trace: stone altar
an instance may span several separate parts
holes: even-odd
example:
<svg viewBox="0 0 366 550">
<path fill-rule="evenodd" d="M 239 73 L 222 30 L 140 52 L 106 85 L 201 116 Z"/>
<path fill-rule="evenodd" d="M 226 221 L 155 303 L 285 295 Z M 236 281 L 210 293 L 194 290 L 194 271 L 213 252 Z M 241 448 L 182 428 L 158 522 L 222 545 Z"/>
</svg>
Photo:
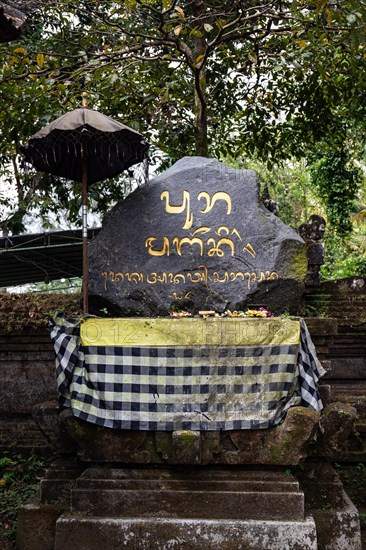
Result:
<svg viewBox="0 0 366 550">
<path fill-rule="evenodd" d="M 39 501 L 25 506 L 20 514 L 17 544 L 18 550 L 99 550 L 104 544 L 111 548 L 182 548 L 195 550 L 208 548 L 267 550 L 320 550 L 361 549 L 358 513 L 342 492 L 342 487 L 331 479 L 327 486 L 317 474 L 318 460 L 309 475 L 310 513 L 306 493 L 284 466 L 302 464 L 310 455 L 318 458 L 315 439 L 320 414 L 294 406 L 280 426 L 264 431 L 200 432 L 195 431 L 151 432 L 115 431 L 79 421 L 66 410 L 61 415 L 63 425 L 74 443 L 78 457 L 68 448 L 69 459 L 54 463 L 42 481 Z M 306 249 L 301 238 L 260 205 L 257 178 L 253 172 L 235 171 L 210 159 L 183 159 L 144 189 L 140 189 L 114 208 L 105 221 L 103 231 L 90 247 L 91 257 L 90 290 L 94 312 L 104 308 L 115 315 L 138 314 L 148 316 L 167 314 L 170 308 L 215 309 L 219 311 L 261 304 L 275 311 L 298 312 L 306 270 Z M 328 450 L 327 437 L 338 450 L 339 438 L 334 438 L 332 418 L 325 417 L 321 422 L 320 447 Z M 311 495 L 333 484 L 338 492 L 337 503 L 329 497 L 329 510 L 322 510 L 323 502 L 311 501 Z M 344 408 L 330 411 L 332 417 L 347 418 L 347 429 L 351 430 L 356 411 Z M 324 535 L 320 532 L 325 522 L 332 526 Z"/>
</svg>

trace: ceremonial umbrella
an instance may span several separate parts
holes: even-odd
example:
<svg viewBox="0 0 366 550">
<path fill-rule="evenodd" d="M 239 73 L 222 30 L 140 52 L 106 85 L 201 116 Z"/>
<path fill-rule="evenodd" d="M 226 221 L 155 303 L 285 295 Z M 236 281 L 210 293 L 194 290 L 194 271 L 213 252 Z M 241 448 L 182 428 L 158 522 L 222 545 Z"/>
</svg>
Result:
<svg viewBox="0 0 366 550">
<path fill-rule="evenodd" d="M 87 191 L 88 185 L 106 179 L 114 177 L 135 164 L 144 160 L 147 156 L 149 145 L 138 132 L 94 110 L 86 108 L 85 99 L 83 106 L 64 115 L 47 125 L 30 138 L 27 145 L 20 148 L 26 160 L 32 164 L 36 170 L 48 173 L 82 183 L 83 271 L 83 307 L 84 313 L 88 313 L 88 267 L 87 244 Z"/>
</svg>

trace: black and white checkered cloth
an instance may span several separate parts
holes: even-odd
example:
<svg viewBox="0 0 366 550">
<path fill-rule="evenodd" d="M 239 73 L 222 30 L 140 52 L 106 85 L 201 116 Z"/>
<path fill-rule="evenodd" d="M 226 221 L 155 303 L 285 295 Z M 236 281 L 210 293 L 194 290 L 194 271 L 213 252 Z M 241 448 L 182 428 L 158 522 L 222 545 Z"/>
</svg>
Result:
<svg viewBox="0 0 366 550">
<path fill-rule="evenodd" d="M 326 372 L 316 355 L 316 350 L 305 322 L 302 318 L 300 321 L 300 346 L 297 360 L 299 373 L 299 382 L 302 405 L 312 409 L 320 411 L 323 407 L 318 390 L 318 381 Z"/>
<path fill-rule="evenodd" d="M 318 360 L 305 322 L 301 321 L 301 345 L 233 346 L 229 347 L 209 346 L 83 346 L 80 337 L 80 319 L 68 320 L 56 315 L 52 322 L 51 336 L 56 354 L 56 373 L 61 407 L 70 407 L 75 417 L 109 428 L 139 430 L 231 430 L 268 428 L 277 424 L 283 419 L 289 406 L 300 405 L 317 410 L 323 409 L 317 389 L 317 381 L 325 373 Z"/>
</svg>

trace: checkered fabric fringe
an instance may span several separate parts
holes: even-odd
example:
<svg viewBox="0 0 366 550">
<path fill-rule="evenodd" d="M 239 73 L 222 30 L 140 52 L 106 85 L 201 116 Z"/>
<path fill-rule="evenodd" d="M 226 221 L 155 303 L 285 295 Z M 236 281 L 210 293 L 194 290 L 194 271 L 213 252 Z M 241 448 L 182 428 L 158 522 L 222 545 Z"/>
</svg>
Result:
<svg viewBox="0 0 366 550">
<path fill-rule="evenodd" d="M 232 430 L 269 428 L 282 421 L 289 406 L 300 405 L 317 410 L 323 409 L 317 390 L 317 381 L 325 373 L 318 360 L 305 322 L 301 320 L 301 345 L 264 346 L 260 347 L 174 346 L 133 346 L 82 346 L 80 338 L 80 319 L 68 320 L 56 316 L 52 322 L 51 336 L 56 354 L 56 373 L 61 406 L 71 408 L 74 416 L 101 426 L 118 429 L 145 430 Z"/>
<path fill-rule="evenodd" d="M 297 360 L 298 362 L 300 392 L 303 406 L 320 411 L 323 407 L 318 390 L 318 381 L 326 372 L 316 355 L 316 350 L 305 322 L 302 318 L 300 321 L 300 346 Z"/>
</svg>

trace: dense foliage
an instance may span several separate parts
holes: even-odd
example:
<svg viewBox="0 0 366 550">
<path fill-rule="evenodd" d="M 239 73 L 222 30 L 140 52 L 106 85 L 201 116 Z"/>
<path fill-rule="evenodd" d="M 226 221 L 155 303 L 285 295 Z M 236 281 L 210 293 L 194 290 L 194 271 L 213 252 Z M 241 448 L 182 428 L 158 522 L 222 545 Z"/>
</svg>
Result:
<svg viewBox="0 0 366 550">
<path fill-rule="evenodd" d="M 328 218 L 324 241 L 325 247 L 325 264 L 321 267 L 322 280 L 356 276 L 366 276 L 366 191 L 365 178 L 360 177 L 360 169 L 353 169 L 336 155 L 333 160 L 339 171 L 332 172 L 332 157 L 329 152 L 328 156 L 322 157 L 316 162 L 313 154 L 313 164 L 309 165 L 304 160 L 275 164 L 270 169 L 262 162 L 252 158 L 236 160 L 230 158 L 225 161 L 237 168 L 253 169 L 259 176 L 262 197 L 266 187 L 269 191 L 272 198 L 279 206 L 279 217 L 287 224 L 296 229 L 303 223 L 308 222 L 311 214 L 317 214 Z M 317 178 L 319 164 L 325 167 L 322 177 L 327 178 L 324 182 Z M 357 190 L 357 198 L 352 200 L 355 190 Z M 323 201 L 322 196 L 321 184 L 324 188 Z M 362 178 L 359 187 L 356 180 Z"/>
<path fill-rule="evenodd" d="M 347 158 L 343 150 L 339 150 L 332 150 L 322 155 L 319 160 L 315 161 L 311 168 L 312 179 L 315 187 L 325 206 L 328 216 L 329 223 L 333 225 L 337 233 L 343 238 L 352 231 L 352 226 L 350 215 L 361 178 L 360 171 L 354 168 L 347 167 Z"/>
<path fill-rule="evenodd" d="M 0 225 L 4 231 L 18 232 L 23 229 L 24 215 L 34 209 L 46 220 L 49 210 L 58 215 L 66 209 L 71 222 L 79 221 L 80 185 L 58 181 L 55 177 L 30 172 L 25 176 L 18 153 L 20 144 L 46 123 L 79 104 L 81 91 L 88 89 L 91 106 L 119 119 L 144 134 L 152 144 L 152 158 L 160 170 L 184 155 L 199 154 L 224 159 L 258 158 L 272 170 L 283 160 L 296 158 L 309 165 L 318 151 L 312 181 L 329 218 L 341 236 L 349 231 L 351 207 L 357 195 L 357 178 L 352 177 L 355 159 L 362 162 L 364 157 L 366 46 L 365 36 L 366 2 L 352 0 L 334 1 L 318 0 L 226 2 L 215 0 L 145 0 L 76 2 L 72 0 L 43 0 L 20 40 L 0 46 L 0 123 L 2 130 L 0 149 Z M 127 176 L 92 186 L 89 193 L 91 208 L 103 213 L 126 192 Z M 285 209 L 294 198 L 296 205 L 307 196 L 305 179 L 297 178 L 301 188 L 277 185 L 273 190 Z M 331 158 L 338 176 L 336 186 L 329 170 Z M 341 159 L 343 172 L 339 175 L 336 159 Z"/>
<path fill-rule="evenodd" d="M 16 536 L 17 516 L 20 507 L 25 504 L 28 499 L 37 492 L 40 475 L 44 472 L 45 462 L 36 456 L 32 455 L 27 458 L 19 454 L 3 454 L 0 459 L 0 547 L 5 549 L 14 547 Z"/>
</svg>

